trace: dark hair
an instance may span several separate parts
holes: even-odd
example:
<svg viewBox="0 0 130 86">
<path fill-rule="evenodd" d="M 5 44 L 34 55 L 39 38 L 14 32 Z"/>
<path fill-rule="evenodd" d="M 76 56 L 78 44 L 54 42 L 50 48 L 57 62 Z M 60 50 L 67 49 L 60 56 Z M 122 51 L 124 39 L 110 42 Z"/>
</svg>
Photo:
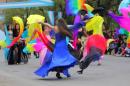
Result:
<svg viewBox="0 0 130 86">
<path fill-rule="evenodd" d="M 89 36 L 93 34 L 93 30 L 89 31 L 87 33 Z"/>
<path fill-rule="evenodd" d="M 20 29 L 20 25 L 17 23 L 16 23 L 14 28 L 13 31 L 13 37 L 17 37 L 19 34 Z M 19 25 L 19 30 L 16 29 L 16 25 Z"/>
<path fill-rule="evenodd" d="M 42 31 L 46 30 L 45 29 L 45 25 L 43 23 L 42 25 Z"/>
<path fill-rule="evenodd" d="M 82 30 L 83 36 L 87 36 L 87 32 L 83 27 Z M 93 33 L 93 32 L 92 31 L 92 33 Z"/>
<path fill-rule="evenodd" d="M 70 36 L 68 37 L 72 38 L 72 35 L 71 30 L 70 32 L 67 26 L 67 24 L 64 19 L 60 18 L 62 19 L 59 19 L 57 20 L 55 25 L 57 25 L 59 29 L 60 33 L 62 33 L 63 36 Z"/>
<path fill-rule="evenodd" d="M 100 16 L 104 16 L 105 12 L 105 8 L 103 7 L 98 7 L 94 9 L 92 13 L 94 14 L 98 13 Z"/>
<path fill-rule="evenodd" d="M 7 30 L 9 30 L 10 24 L 7 25 Z M 12 28 L 11 27 L 11 29 L 12 29 Z"/>
<path fill-rule="evenodd" d="M 16 29 L 16 26 L 19 25 L 19 29 L 20 29 L 20 25 L 17 23 L 16 22 L 14 29 Z"/>
<path fill-rule="evenodd" d="M 81 10 L 77 13 L 84 16 L 88 13 L 86 10 Z"/>
<path fill-rule="evenodd" d="M 45 29 L 45 25 L 43 24 L 41 24 L 42 28 L 42 31 L 46 30 Z M 48 22 L 45 18 L 45 23 L 49 23 Z"/>
</svg>

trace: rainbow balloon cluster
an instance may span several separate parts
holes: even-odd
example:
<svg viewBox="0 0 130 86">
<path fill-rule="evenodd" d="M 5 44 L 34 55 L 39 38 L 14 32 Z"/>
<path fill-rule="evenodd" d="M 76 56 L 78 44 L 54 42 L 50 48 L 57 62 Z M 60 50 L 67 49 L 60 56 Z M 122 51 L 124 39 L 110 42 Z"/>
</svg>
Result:
<svg viewBox="0 0 130 86">
<path fill-rule="evenodd" d="M 67 15 L 76 15 L 77 14 L 79 10 L 84 9 L 86 9 L 85 5 L 84 5 L 86 0 L 66 0 L 66 9 Z"/>
</svg>

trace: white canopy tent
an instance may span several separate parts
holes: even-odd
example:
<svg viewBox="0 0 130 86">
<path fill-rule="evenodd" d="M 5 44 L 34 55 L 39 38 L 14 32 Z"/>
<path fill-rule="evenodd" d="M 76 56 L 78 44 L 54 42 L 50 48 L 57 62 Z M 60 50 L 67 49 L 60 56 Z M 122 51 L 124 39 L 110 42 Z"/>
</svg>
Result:
<svg viewBox="0 0 130 86">
<path fill-rule="evenodd" d="M 28 8 L 35 7 L 48 6 L 54 6 L 54 2 L 51 0 L 28 0 L 30 1 L 16 2 L 9 2 L 5 3 L 1 2 L 0 5 L 0 9 L 7 9 L 20 8 Z M 4 20 L 4 15 L 0 15 L 0 20 Z"/>
<path fill-rule="evenodd" d="M 15 8 L 27 8 L 34 7 L 47 6 L 54 6 L 54 2 L 51 0 L 28 0 L 30 1 L 18 2 L 10 2 L 4 3 L 0 3 L 0 9 L 4 9 Z"/>
</svg>

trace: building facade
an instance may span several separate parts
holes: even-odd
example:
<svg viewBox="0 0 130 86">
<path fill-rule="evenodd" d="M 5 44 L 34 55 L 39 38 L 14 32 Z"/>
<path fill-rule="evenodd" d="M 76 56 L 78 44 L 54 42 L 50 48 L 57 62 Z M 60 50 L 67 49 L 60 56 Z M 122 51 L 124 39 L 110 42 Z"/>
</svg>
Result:
<svg viewBox="0 0 130 86">
<path fill-rule="evenodd" d="M 3 14 L 3 10 L 1 8 L 0 11 L 0 21 L 3 20 L 4 16 Z M 10 2 L 15 0 L 0 0 L 0 3 L 5 3 Z"/>
<path fill-rule="evenodd" d="M 14 1 L 16 0 L 0 0 L 0 2 L 9 2 Z"/>
</svg>

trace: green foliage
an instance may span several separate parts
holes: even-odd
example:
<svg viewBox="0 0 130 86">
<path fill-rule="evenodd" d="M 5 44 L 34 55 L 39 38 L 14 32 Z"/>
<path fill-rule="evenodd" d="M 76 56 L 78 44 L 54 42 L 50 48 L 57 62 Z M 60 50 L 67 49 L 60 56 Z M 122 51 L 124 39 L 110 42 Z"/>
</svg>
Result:
<svg viewBox="0 0 130 86">
<path fill-rule="evenodd" d="M 64 19 L 66 20 L 68 24 L 73 24 L 74 16 L 67 16 L 66 13 L 66 8 L 65 10 L 66 6 L 65 8 L 66 5 L 65 0 L 54 0 L 55 4 L 54 9 L 56 12 L 59 11 L 61 11 Z"/>
<path fill-rule="evenodd" d="M 106 29 L 113 30 L 118 27 L 119 27 L 117 23 L 116 23 L 108 16 L 107 12 L 110 10 L 115 11 L 113 12 L 118 13 L 118 7 L 121 1 L 122 0 L 94 0 L 96 1 L 92 0 L 86 0 L 88 4 L 89 4 L 96 8 L 101 6 L 104 7 L 106 12 L 105 11 L 104 17 L 105 21 L 104 24 Z"/>
<path fill-rule="evenodd" d="M 25 10 L 23 9 L 6 9 L 8 10 L 4 10 L 5 20 L 6 23 L 10 23 L 12 21 L 12 17 L 15 16 L 19 16 L 23 18 L 25 13 Z"/>
<path fill-rule="evenodd" d="M 11 0 L 11 2 L 18 2 L 25 1 L 29 1 L 27 0 Z M 6 1 L 8 2 L 9 0 Z"/>
<path fill-rule="evenodd" d="M 68 24 L 72 24 L 74 19 L 74 16 L 68 16 L 66 15 L 65 6 L 66 5 L 65 0 L 54 0 L 55 5 L 53 6 L 55 7 L 42 7 L 23 9 L 9 9 L 4 11 L 5 15 L 5 22 L 11 22 L 11 17 L 14 16 L 20 16 L 26 20 L 27 17 L 31 14 L 37 14 L 44 15 L 47 19 L 48 21 L 48 17 L 47 10 L 50 10 L 55 11 L 55 16 L 57 13 L 57 12 L 61 11 L 63 15 L 63 17 L 67 22 Z M 108 12 L 108 10 L 111 10 L 115 12 L 116 13 L 118 13 L 118 9 L 119 3 L 122 1 L 120 0 L 86 0 L 87 3 L 91 5 L 95 8 L 102 6 L 105 8 L 106 12 Z M 107 29 L 113 30 L 116 26 L 117 27 L 119 26 L 106 14 L 108 13 L 103 14 L 106 16 L 104 16 L 105 22 L 104 24 L 106 28 Z M 14 0 L 17 1 L 22 1 L 20 0 Z"/>
<path fill-rule="evenodd" d="M 5 9 L 4 11 L 5 19 L 5 23 L 11 23 L 12 21 L 12 17 L 14 16 L 18 16 L 22 17 L 25 22 L 27 18 L 27 17 L 32 14 L 35 14 L 44 15 L 47 19 L 48 20 L 47 10 L 54 10 L 53 7 L 34 7 L 32 8 L 18 9 Z M 20 1 L 22 0 L 13 0 L 14 1 L 19 2 Z M 29 1 L 27 0 L 23 0 L 22 1 Z"/>
<path fill-rule="evenodd" d="M 24 19 L 25 22 L 27 18 L 27 17 L 32 14 L 36 14 L 43 15 L 48 19 L 48 17 L 46 9 L 43 8 L 45 7 L 36 7 L 38 8 L 33 8 L 19 9 L 8 9 L 4 10 L 5 20 L 6 23 L 8 23 L 12 22 L 12 17 L 15 16 L 19 16 Z"/>
</svg>

